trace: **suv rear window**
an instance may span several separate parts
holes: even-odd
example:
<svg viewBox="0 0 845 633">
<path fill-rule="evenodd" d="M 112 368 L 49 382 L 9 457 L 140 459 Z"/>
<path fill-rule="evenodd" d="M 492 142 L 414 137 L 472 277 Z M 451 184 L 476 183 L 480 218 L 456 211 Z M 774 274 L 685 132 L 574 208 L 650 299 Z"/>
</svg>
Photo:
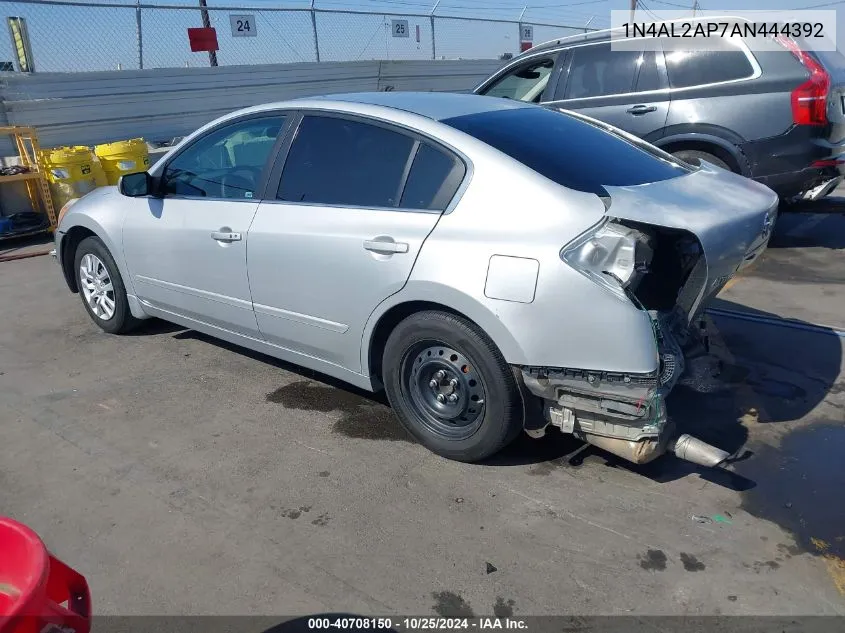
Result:
<svg viewBox="0 0 845 633">
<path fill-rule="evenodd" d="M 524 108 L 491 111 L 444 119 L 443 123 L 477 138 L 553 181 L 568 188 L 603 196 L 608 195 L 603 186 L 632 186 L 670 179 L 689 173 L 690 169 L 669 155 L 643 142 L 630 141 L 614 132 L 572 115 L 540 107 Z"/>
<path fill-rule="evenodd" d="M 685 50 L 678 48 L 678 43 L 665 44 L 665 58 L 670 87 L 680 88 L 748 78 L 753 74 L 754 70 L 745 52 L 727 39 L 722 38 L 708 43 L 708 50 L 696 49 Z M 716 46 L 721 50 L 710 50 Z"/>
</svg>

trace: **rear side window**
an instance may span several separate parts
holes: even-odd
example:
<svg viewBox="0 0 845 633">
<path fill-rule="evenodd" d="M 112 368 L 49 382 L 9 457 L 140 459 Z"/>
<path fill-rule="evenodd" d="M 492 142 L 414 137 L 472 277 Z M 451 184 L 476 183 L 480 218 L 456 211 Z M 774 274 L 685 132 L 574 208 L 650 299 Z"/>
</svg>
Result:
<svg viewBox="0 0 845 633">
<path fill-rule="evenodd" d="M 636 51 L 612 51 L 610 43 L 603 44 L 575 47 L 569 52 L 572 57 L 564 98 L 571 99 L 611 95 L 628 93 L 632 91 L 635 74 L 642 54 Z"/>
<path fill-rule="evenodd" d="M 690 169 L 668 155 L 644 143 L 640 146 L 610 131 L 571 115 L 540 107 L 526 107 L 517 109 L 492 111 L 451 118 L 442 122 L 486 143 L 553 181 L 571 189 L 592 193 L 602 196 L 606 195 L 605 186 L 630 186 L 665 180 L 689 173 Z"/>
<path fill-rule="evenodd" d="M 677 48 L 677 44 L 666 45 L 665 57 L 670 87 L 680 88 L 748 78 L 753 75 L 754 70 L 745 52 L 736 43 L 724 38 L 710 43 L 708 47 L 718 46 L 720 50 L 684 50 Z"/>
<path fill-rule="evenodd" d="M 421 143 L 414 158 L 401 199 L 400 207 L 411 209 L 429 209 L 444 210 L 454 196 L 465 172 L 464 164 L 454 157 L 425 143 Z"/>
<path fill-rule="evenodd" d="M 302 120 L 285 162 L 277 196 L 279 200 L 344 206 L 393 207 L 398 205 L 402 179 L 414 142 L 409 136 L 375 125 L 336 117 L 306 116 Z"/>
</svg>

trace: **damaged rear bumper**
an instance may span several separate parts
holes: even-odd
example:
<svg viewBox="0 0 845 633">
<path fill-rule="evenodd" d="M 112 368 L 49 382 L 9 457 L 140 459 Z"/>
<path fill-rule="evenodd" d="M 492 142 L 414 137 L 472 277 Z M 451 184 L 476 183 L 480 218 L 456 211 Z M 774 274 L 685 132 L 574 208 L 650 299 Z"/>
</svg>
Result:
<svg viewBox="0 0 845 633">
<path fill-rule="evenodd" d="M 669 450 L 674 450 L 679 457 L 707 466 L 716 466 L 727 458 L 728 454 L 687 435 L 677 437 L 672 423 L 667 414 L 665 399 L 683 372 L 685 359 L 680 343 L 689 344 L 688 330 L 683 315 L 651 313 L 659 361 L 659 370 L 648 374 L 634 374 L 550 367 L 520 367 L 525 388 L 543 403 L 545 426 L 526 430 L 534 437 L 542 436 L 548 424 L 559 427 L 561 431 L 637 464 L 648 463 Z"/>
</svg>

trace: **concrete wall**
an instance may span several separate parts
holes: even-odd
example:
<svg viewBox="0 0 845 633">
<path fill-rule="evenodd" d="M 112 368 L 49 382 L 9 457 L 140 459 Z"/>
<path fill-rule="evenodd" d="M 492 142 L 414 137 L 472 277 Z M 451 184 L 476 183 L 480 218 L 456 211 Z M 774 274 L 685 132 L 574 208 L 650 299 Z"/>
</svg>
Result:
<svg viewBox="0 0 845 633">
<path fill-rule="evenodd" d="M 435 91 L 468 91 L 501 65 L 496 59 L 495 60 L 377 61 L 291 64 L 79 73 L 38 73 L 30 75 L 7 73 L 0 75 L 1 118 L 11 125 L 30 125 L 37 128 L 42 146 L 87 145 L 141 136 L 150 141 L 164 141 L 187 133 L 222 114 L 246 106 L 304 96 L 357 91 L 406 90 Z M 14 153 L 10 144 L 2 139 L 0 156 Z"/>
</svg>

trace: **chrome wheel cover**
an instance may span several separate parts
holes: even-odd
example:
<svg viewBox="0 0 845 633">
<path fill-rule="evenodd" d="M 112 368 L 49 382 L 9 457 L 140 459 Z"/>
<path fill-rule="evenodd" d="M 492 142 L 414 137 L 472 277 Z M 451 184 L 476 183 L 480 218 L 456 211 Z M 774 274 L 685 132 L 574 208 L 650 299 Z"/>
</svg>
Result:
<svg viewBox="0 0 845 633">
<path fill-rule="evenodd" d="M 107 321 L 114 316 L 116 304 L 113 284 L 105 265 L 95 254 L 89 253 L 82 257 L 79 270 L 80 290 L 92 313 L 100 320 Z"/>
</svg>

